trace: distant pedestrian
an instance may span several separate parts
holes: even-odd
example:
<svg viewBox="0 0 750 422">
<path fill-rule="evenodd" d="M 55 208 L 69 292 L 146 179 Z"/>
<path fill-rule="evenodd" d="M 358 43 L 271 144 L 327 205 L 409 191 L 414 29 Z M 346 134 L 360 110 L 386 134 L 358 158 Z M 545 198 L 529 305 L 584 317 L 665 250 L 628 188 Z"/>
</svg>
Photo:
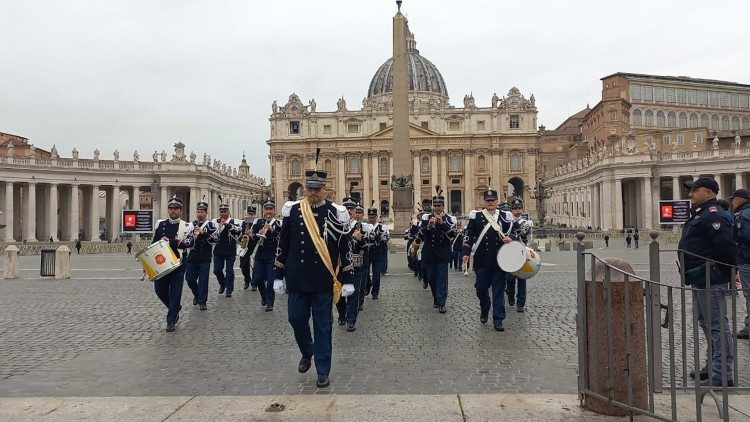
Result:
<svg viewBox="0 0 750 422">
<path fill-rule="evenodd" d="M 82 245 L 80 238 L 78 239 L 76 239 L 75 248 L 76 249 L 78 254 L 80 255 L 80 252 Z"/>
<path fill-rule="evenodd" d="M 632 238 L 630 233 L 628 232 L 625 239 L 626 241 L 626 246 L 627 248 L 631 248 Z"/>
<path fill-rule="evenodd" d="M 604 239 L 605 243 L 605 247 L 609 247 L 609 243 L 610 237 L 608 234 L 605 234 Z"/>
<path fill-rule="evenodd" d="M 633 236 L 634 246 L 636 249 L 639 248 L 639 242 L 640 236 L 638 230 L 636 230 Z"/>
<path fill-rule="evenodd" d="M 130 254 L 132 253 L 132 249 L 133 245 L 132 241 L 129 239 L 126 245 L 127 249 L 127 253 Z"/>
<path fill-rule="evenodd" d="M 49 238 L 49 242 L 50 244 L 54 243 L 54 239 L 53 236 L 50 236 Z"/>
</svg>

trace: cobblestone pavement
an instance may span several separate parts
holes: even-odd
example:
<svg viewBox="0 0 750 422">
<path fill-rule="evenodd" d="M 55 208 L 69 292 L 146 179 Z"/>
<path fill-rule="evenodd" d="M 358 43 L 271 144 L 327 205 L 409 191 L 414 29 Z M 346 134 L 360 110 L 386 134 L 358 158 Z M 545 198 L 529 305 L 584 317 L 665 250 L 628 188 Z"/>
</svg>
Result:
<svg viewBox="0 0 750 422">
<path fill-rule="evenodd" d="M 528 311 L 525 315 L 509 310 L 505 334 L 494 331 L 491 324 L 479 324 L 479 306 L 473 288 L 474 277 L 451 271 L 447 314 L 440 314 L 433 308 L 430 293 L 406 270 L 404 254 L 390 254 L 389 273 L 384 279 L 379 301 L 368 298 L 354 334 L 334 324 L 332 386 L 324 390 L 316 390 L 314 370 L 300 375 L 296 370 L 299 353 L 286 318 L 286 300 L 278 300 L 274 312 L 263 312 L 258 293 L 241 289 L 241 275 L 237 269 L 239 289 L 232 298 L 219 297 L 213 275 L 207 312 L 190 306 L 191 294 L 185 286 L 181 318 L 175 333 L 164 333 L 165 309 L 154 295 L 151 282 L 139 282 L 140 270 L 132 255 L 73 255 L 73 277 L 70 281 L 39 278 L 39 257 L 21 257 L 22 280 L 0 280 L 0 322 L 0 396 L 120 396 L 325 394 L 572 393 L 576 393 L 577 345 L 575 334 L 576 295 L 575 252 L 551 252 L 543 255 L 545 264 L 538 276 L 528 283 Z M 598 254 L 624 257 L 647 276 L 647 251 L 612 248 L 595 250 Z M 664 267 L 663 280 L 677 279 L 672 268 Z"/>
</svg>

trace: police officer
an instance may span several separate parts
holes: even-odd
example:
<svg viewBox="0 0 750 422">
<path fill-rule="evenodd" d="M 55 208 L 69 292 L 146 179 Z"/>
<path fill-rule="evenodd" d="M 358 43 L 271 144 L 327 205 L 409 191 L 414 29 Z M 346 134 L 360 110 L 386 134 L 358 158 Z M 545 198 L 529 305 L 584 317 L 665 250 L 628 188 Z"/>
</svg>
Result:
<svg viewBox="0 0 750 422">
<path fill-rule="evenodd" d="M 451 242 L 455 234 L 456 219 L 444 213 L 444 199 L 438 186 L 438 194 L 432 198 L 432 209 L 431 213 L 423 215 L 417 237 L 417 242 L 421 243 L 422 251 L 421 258 L 425 272 L 424 277 L 432 292 L 434 301 L 433 306 L 439 309 L 439 313 L 446 313 L 446 302 L 448 291 L 448 267 L 451 257 Z"/>
<path fill-rule="evenodd" d="M 700 378 L 707 378 L 703 385 L 721 386 L 724 378 L 729 386 L 733 386 L 733 375 L 732 371 L 733 353 L 730 326 L 726 314 L 722 322 L 720 308 L 726 309 L 726 298 L 728 286 L 731 276 L 731 267 L 710 262 L 710 287 L 706 287 L 706 259 L 734 265 L 736 261 L 736 250 L 732 241 L 732 229 L 724 217 L 716 199 L 719 189 L 718 183 L 711 178 L 701 177 L 694 181 L 684 183 L 692 205 L 691 216 L 684 226 L 678 248 L 688 253 L 681 254 L 684 262 L 685 282 L 693 287 L 693 294 L 698 304 L 698 321 L 711 345 L 712 353 L 710 368 L 702 368 Z M 726 355 L 726 361 L 722 362 L 722 354 Z M 711 320 L 707 320 L 710 311 Z M 726 347 L 722 350 L 722 341 Z M 695 377 L 694 371 L 690 376 Z"/>
<path fill-rule="evenodd" d="M 251 259 L 254 249 L 248 246 L 248 251 L 240 259 L 240 268 L 243 275 L 244 283 L 244 290 L 248 289 L 252 283 L 251 270 Z M 246 216 L 241 225 L 241 231 L 243 236 L 248 236 L 249 239 L 252 235 L 252 226 L 255 222 L 257 218 L 256 215 L 256 206 L 247 206 L 246 211 Z M 253 285 L 252 292 L 258 289 Z M 251 242 L 248 240 L 248 245 Z"/>
<path fill-rule="evenodd" d="M 283 219 L 275 265 L 274 291 L 278 294 L 288 291 L 288 319 L 294 331 L 295 339 L 302 355 L 298 367 L 299 372 L 304 373 L 310 369 L 313 355 L 318 376 L 316 384 L 320 389 L 330 385 L 329 377 L 332 351 L 332 300 L 336 300 L 340 282 L 340 296 L 345 297 L 354 294 L 351 238 L 349 234 L 349 217 L 346 209 L 325 199 L 326 172 L 318 170 L 305 170 L 305 198 L 301 201 L 286 202 L 282 210 Z M 314 332 L 311 336 L 309 320 L 312 315 Z"/>
<path fill-rule="evenodd" d="M 514 225 L 514 230 L 510 237 L 523 243 L 527 246 L 531 239 L 533 227 L 532 221 L 523 215 L 523 200 L 520 198 L 514 198 L 511 203 L 511 212 Z M 526 280 L 518 277 L 511 273 L 506 273 L 506 291 L 509 306 L 516 306 L 516 311 L 520 313 L 525 312 L 526 294 Z M 517 287 L 517 295 L 516 292 L 516 285 Z"/>
<path fill-rule="evenodd" d="M 377 222 L 378 210 L 374 206 L 367 209 L 368 217 L 368 222 L 371 228 L 371 234 L 372 244 L 370 248 L 370 261 L 372 272 L 371 276 L 372 284 L 371 294 L 374 301 L 379 298 L 381 282 L 381 278 L 386 266 L 388 244 L 390 237 L 390 233 L 388 227 L 381 222 Z"/>
<path fill-rule="evenodd" d="M 265 306 L 265 310 L 269 312 L 273 310 L 275 299 L 275 295 L 273 287 L 274 267 L 274 262 L 278 244 L 278 236 L 281 230 L 282 222 L 276 218 L 276 210 L 275 203 L 269 199 L 263 205 L 263 213 L 264 217 L 256 220 L 252 227 L 252 239 L 250 245 L 250 249 L 256 249 L 253 270 L 253 285 L 257 287 L 261 297 L 261 305 Z"/>
<path fill-rule="evenodd" d="M 365 280 L 364 254 L 366 253 L 368 244 L 368 233 L 361 220 L 361 212 L 359 218 L 357 218 L 359 207 L 352 197 L 345 197 L 343 203 L 351 219 L 349 223 L 349 234 L 353 241 L 352 259 L 353 271 L 352 283 L 355 290 L 354 294 L 345 298 L 341 298 L 336 305 L 338 314 L 338 324 L 342 325 L 346 324 L 348 333 L 356 331 L 356 324 L 358 313 L 361 309 L 361 303 L 364 296 Z"/>
<path fill-rule="evenodd" d="M 498 191 L 490 189 L 483 193 L 484 205 L 484 210 L 470 212 L 469 219 L 464 235 L 463 256 L 464 265 L 469 265 L 469 261 L 473 257 L 472 266 L 476 275 L 475 287 L 477 296 L 480 302 L 480 323 L 487 323 L 490 307 L 492 305 L 494 330 L 502 332 L 506 330 L 503 325 L 506 314 L 504 301 L 505 283 L 505 273 L 499 266 L 497 262 L 497 254 L 502 246 L 512 241 L 513 218 L 511 212 L 498 209 Z M 492 292 L 492 300 L 490 301 L 489 288 Z"/>
<path fill-rule="evenodd" d="M 731 202 L 734 213 L 733 241 L 737 246 L 737 254 L 738 270 L 743 292 L 745 298 L 747 314 L 744 320 L 744 327 L 735 335 L 739 339 L 748 339 L 750 336 L 750 192 L 743 189 L 737 189 L 729 199 Z"/>
<path fill-rule="evenodd" d="M 234 289 L 234 264 L 236 260 L 238 238 L 241 234 L 241 221 L 231 217 L 230 212 L 230 208 L 228 204 L 221 204 L 219 207 L 219 218 L 212 220 L 212 224 L 217 228 L 217 233 L 218 239 L 213 249 L 213 272 L 216 277 L 219 284 L 219 295 L 224 293 L 227 298 L 231 297 Z"/>
<path fill-rule="evenodd" d="M 196 207 L 196 220 L 188 224 L 185 237 L 180 247 L 190 249 L 184 259 L 186 267 L 185 277 L 188 285 L 194 296 L 193 305 L 199 305 L 200 310 L 207 310 L 208 286 L 210 269 L 212 257 L 212 242 L 216 242 L 218 233 L 211 221 L 207 219 L 208 203 L 199 200 Z"/>
<path fill-rule="evenodd" d="M 177 269 L 166 275 L 154 281 L 154 289 L 157 296 L 168 309 L 166 320 L 167 326 L 165 331 L 170 332 L 175 331 L 175 325 L 179 319 L 179 313 L 181 309 L 181 298 L 184 281 L 185 265 L 180 265 Z M 184 237 L 185 231 L 187 227 L 187 223 L 180 219 L 182 212 L 183 205 L 182 201 L 176 198 L 171 198 L 167 205 L 169 218 L 157 221 L 155 227 L 154 240 L 168 240 L 170 247 L 177 257 L 181 256 L 178 246 Z"/>
</svg>

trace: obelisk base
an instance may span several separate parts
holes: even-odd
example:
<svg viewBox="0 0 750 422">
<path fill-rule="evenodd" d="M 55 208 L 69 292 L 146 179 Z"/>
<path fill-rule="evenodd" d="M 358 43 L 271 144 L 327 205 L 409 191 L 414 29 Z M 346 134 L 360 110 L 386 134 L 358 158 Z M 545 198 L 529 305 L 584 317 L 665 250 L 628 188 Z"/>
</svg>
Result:
<svg viewBox="0 0 750 422">
<path fill-rule="evenodd" d="M 394 214 L 394 232 L 398 234 L 402 233 L 410 227 L 414 211 L 413 196 L 413 187 L 398 187 L 392 189 L 394 203 L 392 207 Z"/>
</svg>

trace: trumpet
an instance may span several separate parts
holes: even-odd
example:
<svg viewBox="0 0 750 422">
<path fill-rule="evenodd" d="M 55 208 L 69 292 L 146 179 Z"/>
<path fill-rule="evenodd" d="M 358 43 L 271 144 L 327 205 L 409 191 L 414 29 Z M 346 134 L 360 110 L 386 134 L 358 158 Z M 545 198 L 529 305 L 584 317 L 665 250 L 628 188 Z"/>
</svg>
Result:
<svg viewBox="0 0 750 422">
<path fill-rule="evenodd" d="M 243 235 L 241 238 L 237 248 L 237 255 L 240 257 L 244 257 L 245 255 L 248 251 L 248 246 L 250 238 L 248 235 Z"/>
</svg>

